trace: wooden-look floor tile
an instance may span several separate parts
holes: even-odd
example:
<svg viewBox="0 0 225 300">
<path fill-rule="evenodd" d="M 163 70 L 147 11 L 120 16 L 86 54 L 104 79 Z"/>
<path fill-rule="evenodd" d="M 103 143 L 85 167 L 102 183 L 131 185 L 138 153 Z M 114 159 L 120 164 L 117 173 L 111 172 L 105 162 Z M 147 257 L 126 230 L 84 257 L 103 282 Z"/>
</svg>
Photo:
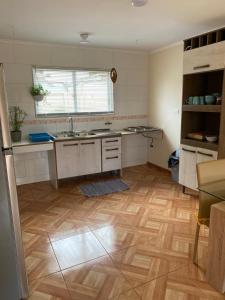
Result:
<svg viewBox="0 0 225 300">
<path fill-rule="evenodd" d="M 90 228 L 88 227 L 88 223 L 77 220 L 73 218 L 67 218 L 69 219 L 64 219 L 59 222 L 58 221 L 57 227 L 55 224 L 55 229 L 50 230 L 48 233 L 49 237 L 52 242 L 62 239 L 88 232 L 90 231 Z"/>
<path fill-rule="evenodd" d="M 45 243 L 49 243 L 50 241 L 47 235 L 45 236 L 36 234 L 31 232 L 27 232 L 23 231 L 22 233 L 23 245 L 25 249 L 28 249 L 35 248 L 36 245 Z"/>
<path fill-rule="evenodd" d="M 46 243 L 41 241 L 38 242 L 30 245 L 25 245 L 24 249 L 25 251 L 25 260 L 29 281 L 54 273 L 60 271 L 60 268 L 57 261 L 51 245 L 50 243 Z"/>
<path fill-rule="evenodd" d="M 158 278 L 142 286 L 136 288 L 137 293 L 140 295 L 142 300 L 175 300 L 191 299 L 200 300 L 220 300 L 225 299 L 225 296 L 217 292 L 210 287 L 206 282 L 204 273 L 200 269 L 193 265 L 189 264 L 189 265 L 179 269 L 179 270 Z"/>
<path fill-rule="evenodd" d="M 103 299 L 128 300 L 148 299 L 161 300 L 189 299 L 214 300 L 224 298 L 206 283 L 204 275 L 200 270 L 205 271 L 207 263 L 208 235 L 209 229 L 201 225 L 198 253 L 198 263 L 200 267 L 196 270 L 189 266 L 185 268 L 187 261 L 191 262 L 196 226 L 196 216 L 198 208 L 198 195 L 189 190 L 187 195 L 182 193 L 182 187 L 172 181 L 169 172 L 160 169 L 153 166 L 145 165 L 126 168 L 123 173 L 123 180 L 129 185 L 130 189 L 123 192 L 115 193 L 100 197 L 86 198 L 80 191 L 79 185 L 111 178 L 111 175 L 97 176 L 91 176 L 75 180 L 62 181 L 57 191 L 47 182 L 28 185 L 18 187 L 19 201 L 25 253 L 29 278 L 36 287 L 32 296 L 32 300 L 69 299 L 69 294 L 59 292 L 67 289 L 62 277 L 56 277 L 51 273 L 70 268 L 67 279 L 73 297 L 83 300 L 92 300 L 99 292 Z M 120 286 L 115 279 L 115 274 L 131 288 L 124 288 L 125 283 Z M 102 256 L 107 256 L 107 251 L 113 261 L 100 262 Z M 64 287 L 56 292 L 54 286 L 60 286 Z M 108 275 L 107 270 L 111 270 L 112 276 Z M 80 268 L 81 264 L 87 268 Z"/>
<path fill-rule="evenodd" d="M 28 300 L 71 300 L 71 299 L 70 295 L 63 278 L 62 274 L 59 272 L 46 277 L 44 277 L 38 280 L 35 280 L 30 283 L 30 297 L 28 297 Z"/>
<path fill-rule="evenodd" d="M 188 264 L 188 260 L 167 255 L 161 254 L 160 250 L 154 251 L 156 249 L 149 250 L 149 246 L 144 246 L 136 245 L 110 254 L 112 259 L 115 264 L 124 275 L 134 288 L 135 287 L 159 277 L 177 269 L 183 266 Z"/>
<path fill-rule="evenodd" d="M 111 260 L 108 256 L 106 256 L 101 258 L 85 263 L 64 271 L 63 272 L 64 277 L 72 298 L 74 300 L 102 300 L 111 299 L 116 297 L 125 291 L 126 291 L 132 288 L 127 281 L 115 267 Z"/>
<path fill-rule="evenodd" d="M 137 294 L 135 290 L 130 290 L 126 292 L 125 292 L 114 298 L 112 299 L 115 300 L 141 300 L 140 296 Z"/>
<path fill-rule="evenodd" d="M 130 226 L 124 226 L 117 225 L 113 226 L 109 226 L 93 231 L 93 232 L 97 238 L 108 252 L 111 252 L 129 247 L 138 244 L 155 247 L 155 246 L 159 246 L 160 241 L 161 237 L 159 236 L 158 236 L 157 232 L 149 231 L 141 231 L 135 230 L 132 226 L 130 229 Z"/>
<path fill-rule="evenodd" d="M 107 254 L 104 249 L 92 233 L 91 232 L 77 235 L 57 241 L 52 243 L 53 248 L 61 269 L 61 270 L 80 264 Z"/>
</svg>

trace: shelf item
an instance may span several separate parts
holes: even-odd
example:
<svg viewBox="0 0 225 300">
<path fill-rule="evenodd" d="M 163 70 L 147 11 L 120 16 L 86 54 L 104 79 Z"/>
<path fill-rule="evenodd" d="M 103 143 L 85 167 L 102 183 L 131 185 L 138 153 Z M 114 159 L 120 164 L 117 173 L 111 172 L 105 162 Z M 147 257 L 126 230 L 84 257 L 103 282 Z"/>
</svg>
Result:
<svg viewBox="0 0 225 300">
<path fill-rule="evenodd" d="M 221 105 L 190 105 L 186 104 L 182 106 L 182 111 L 197 112 L 209 112 L 220 113 L 221 111 Z"/>
<path fill-rule="evenodd" d="M 52 140 L 52 136 L 51 136 L 47 133 L 43 132 L 45 133 L 31 133 L 29 134 L 29 138 L 31 142 L 46 142 Z"/>
<path fill-rule="evenodd" d="M 191 38 L 186 40 L 184 40 L 184 51 L 190 51 L 190 50 L 202 47 L 213 44 L 218 43 L 222 41 L 225 41 L 225 28 L 223 28 L 210 32 L 197 36 Z"/>
<path fill-rule="evenodd" d="M 188 133 L 187 136 L 187 138 L 196 140 L 201 141 L 202 141 L 206 138 L 205 137 L 204 133 L 200 132 L 191 132 L 193 133 Z"/>
</svg>

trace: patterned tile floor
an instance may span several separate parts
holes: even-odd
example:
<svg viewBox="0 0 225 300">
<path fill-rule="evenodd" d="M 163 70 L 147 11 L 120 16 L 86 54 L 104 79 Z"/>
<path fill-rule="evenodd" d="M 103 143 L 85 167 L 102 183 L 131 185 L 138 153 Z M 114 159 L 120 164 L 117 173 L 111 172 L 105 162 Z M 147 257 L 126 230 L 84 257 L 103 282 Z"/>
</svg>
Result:
<svg viewBox="0 0 225 300">
<path fill-rule="evenodd" d="M 171 181 L 169 173 L 152 166 L 145 165 L 124 169 L 123 179 L 131 188 L 127 191 L 102 197 L 87 198 L 80 193 L 79 184 L 101 179 L 95 176 L 80 180 L 73 180 L 62 182 L 57 192 L 46 182 L 22 186 L 18 187 L 20 209 L 27 269 L 30 287 L 30 300 L 124 300 L 210 300 L 225 299 L 225 296 L 218 293 L 207 284 L 205 277 L 205 269 L 207 254 L 207 248 L 208 228 L 201 228 L 198 256 L 199 256 L 199 267 L 194 266 L 191 261 L 196 223 L 195 217 L 198 206 L 198 196 L 184 195 L 180 186 Z"/>
</svg>

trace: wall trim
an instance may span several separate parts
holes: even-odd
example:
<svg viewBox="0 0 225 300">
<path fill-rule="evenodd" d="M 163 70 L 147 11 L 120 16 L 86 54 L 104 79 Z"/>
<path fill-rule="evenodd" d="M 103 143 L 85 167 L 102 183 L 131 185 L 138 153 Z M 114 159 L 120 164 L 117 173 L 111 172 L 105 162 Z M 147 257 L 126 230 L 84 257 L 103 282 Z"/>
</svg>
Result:
<svg viewBox="0 0 225 300">
<path fill-rule="evenodd" d="M 106 116 L 101 116 L 81 117 L 72 117 L 76 123 L 91 122 L 100 121 L 104 121 L 123 120 L 133 120 L 142 119 L 146 119 L 149 117 L 146 115 L 118 115 L 120 116 L 113 115 L 115 116 L 109 115 L 110 116 L 104 115 Z M 28 119 L 24 121 L 24 125 L 28 125 L 47 124 L 62 123 L 66 123 L 68 120 L 69 114 L 68 117 L 58 117 L 44 118 L 40 118 Z"/>
<path fill-rule="evenodd" d="M 13 46 L 17 44 L 24 45 L 39 46 L 54 47 L 67 48 L 71 48 L 83 50 L 91 50 L 108 51 L 113 53 L 114 52 L 118 51 L 126 53 L 140 54 L 141 55 L 145 54 L 147 55 L 148 54 L 148 50 L 144 50 L 144 49 L 137 50 L 126 48 L 118 48 L 99 46 L 82 46 L 74 44 L 66 44 L 54 42 L 47 42 L 35 41 L 31 41 L 7 39 L 1 39 L 0 37 L 0 42 L 7 43 L 11 44 Z"/>
<path fill-rule="evenodd" d="M 171 171 L 168 169 L 162 167 L 158 165 L 152 163 L 148 161 L 147 164 L 148 166 L 156 168 L 159 170 L 163 171 L 169 174 L 171 174 Z"/>
<path fill-rule="evenodd" d="M 155 54 L 161 52 L 162 52 L 171 48 L 181 45 L 183 45 L 183 41 L 178 41 L 180 42 L 177 42 L 170 44 L 166 46 L 164 46 L 160 48 L 153 50 L 149 52 L 149 55 Z"/>
</svg>

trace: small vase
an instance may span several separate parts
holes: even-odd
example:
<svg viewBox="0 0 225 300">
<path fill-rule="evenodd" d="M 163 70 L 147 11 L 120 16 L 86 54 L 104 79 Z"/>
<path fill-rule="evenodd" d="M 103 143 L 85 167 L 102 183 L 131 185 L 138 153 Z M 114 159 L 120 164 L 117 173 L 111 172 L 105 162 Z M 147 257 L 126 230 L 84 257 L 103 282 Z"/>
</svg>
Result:
<svg viewBox="0 0 225 300">
<path fill-rule="evenodd" d="M 22 132 L 20 131 L 11 131 L 11 138 L 13 142 L 20 142 L 22 137 Z"/>
<path fill-rule="evenodd" d="M 34 100 L 38 102 L 42 101 L 44 99 L 44 95 L 36 95 L 32 97 L 34 98 Z"/>
</svg>

